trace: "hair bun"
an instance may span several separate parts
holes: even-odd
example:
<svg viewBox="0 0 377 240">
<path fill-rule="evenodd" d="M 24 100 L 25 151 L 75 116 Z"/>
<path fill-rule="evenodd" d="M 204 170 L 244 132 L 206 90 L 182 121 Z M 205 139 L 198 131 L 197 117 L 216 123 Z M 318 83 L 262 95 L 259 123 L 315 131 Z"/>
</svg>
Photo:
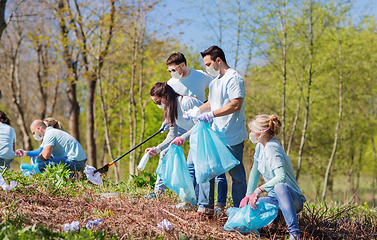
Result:
<svg viewBox="0 0 377 240">
<path fill-rule="evenodd" d="M 275 115 L 270 115 L 269 118 L 269 127 L 270 129 L 273 133 L 273 135 L 277 135 L 280 131 L 281 123 L 277 116 Z"/>
</svg>

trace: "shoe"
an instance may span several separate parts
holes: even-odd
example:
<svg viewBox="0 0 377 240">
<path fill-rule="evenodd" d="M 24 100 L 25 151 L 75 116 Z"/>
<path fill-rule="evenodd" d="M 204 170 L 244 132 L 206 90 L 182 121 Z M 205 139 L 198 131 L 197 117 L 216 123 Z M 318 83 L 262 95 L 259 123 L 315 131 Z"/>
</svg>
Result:
<svg viewBox="0 0 377 240">
<path fill-rule="evenodd" d="M 176 205 L 175 204 L 175 208 L 176 208 L 182 211 L 190 210 L 193 206 L 190 204 L 183 202 L 181 203 L 180 203 Z"/>
<path fill-rule="evenodd" d="M 153 192 L 147 195 L 144 195 L 144 197 L 150 199 L 157 198 L 157 196 L 155 192 Z"/>
<path fill-rule="evenodd" d="M 225 207 L 223 206 L 215 206 L 214 210 L 214 214 L 219 217 L 225 217 L 227 216 Z"/>
<path fill-rule="evenodd" d="M 301 239 L 300 235 L 289 235 L 291 236 L 287 239 L 290 240 L 300 240 Z"/>
</svg>

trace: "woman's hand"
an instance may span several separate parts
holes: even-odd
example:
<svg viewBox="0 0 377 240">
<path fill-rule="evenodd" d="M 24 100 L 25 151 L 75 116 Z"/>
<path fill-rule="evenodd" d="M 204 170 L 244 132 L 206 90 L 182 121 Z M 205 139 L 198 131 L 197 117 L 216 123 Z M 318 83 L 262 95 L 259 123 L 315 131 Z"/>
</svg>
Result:
<svg viewBox="0 0 377 240">
<path fill-rule="evenodd" d="M 158 146 L 156 147 L 147 148 L 145 151 L 145 153 L 149 153 L 150 157 L 151 156 L 157 155 L 160 151 L 161 153 L 161 148 Z"/>
<path fill-rule="evenodd" d="M 22 157 L 27 155 L 26 151 L 25 151 L 21 149 L 17 149 L 15 153 L 16 156 L 18 157 Z"/>
<path fill-rule="evenodd" d="M 172 142 L 172 144 L 174 144 L 178 146 L 182 146 L 184 142 L 182 138 L 183 137 L 176 137 Z"/>
</svg>

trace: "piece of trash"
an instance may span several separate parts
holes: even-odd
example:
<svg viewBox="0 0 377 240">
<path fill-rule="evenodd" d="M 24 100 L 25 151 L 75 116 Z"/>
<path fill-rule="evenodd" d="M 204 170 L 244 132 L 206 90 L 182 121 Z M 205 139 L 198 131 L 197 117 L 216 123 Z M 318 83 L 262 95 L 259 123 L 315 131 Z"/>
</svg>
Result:
<svg viewBox="0 0 377 240">
<path fill-rule="evenodd" d="M 17 184 L 17 182 L 13 181 L 11 181 L 9 186 L 8 186 L 3 177 L 1 173 L 0 174 L 0 187 L 4 188 L 2 189 L 4 190 L 11 191 Z"/>
<path fill-rule="evenodd" d="M 20 165 L 21 173 L 26 177 L 33 177 L 31 176 L 35 174 L 39 174 L 41 173 L 38 167 L 38 164 L 33 164 L 31 165 L 27 163 L 23 163 Z"/>
<path fill-rule="evenodd" d="M 87 225 L 86 223 L 86 228 L 89 229 L 93 227 L 97 226 L 103 223 L 104 221 L 103 219 L 99 219 L 97 220 L 88 220 Z"/>
<path fill-rule="evenodd" d="M 150 156 L 148 152 L 142 157 L 142 158 L 138 166 L 137 167 L 138 170 L 143 171 L 148 161 Z"/>
<path fill-rule="evenodd" d="M 117 193 L 101 193 L 101 197 L 110 198 L 114 198 L 119 197 L 119 194 Z"/>
<path fill-rule="evenodd" d="M 99 185 L 101 185 L 103 180 L 102 181 L 101 175 L 101 174 L 102 173 L 98 172 L 93 175 L 93 172 L 97 169 L 91 166 L 87 165 L 85 168 L 84 172 L 89 180 L 94 184 Z"/>
<path fill-rule="evenodd" d="M 172 224 L 168 221 L 169 220 L 163 219 L 163 221 L 159 223 L 157 223 L 158 228 L 163 229 L 161 230 L 166 230 L 168 231 L 173 229 L 173 228 Z"/>
<path fill-rule="evenodd" d="M 64 231 L 66 232 L 71 231 L 75 231 L 79 230 L 79 221 L 73 221 L 71 224 L 69 223 L 64 224 Z"/>
<path fill-rule="evenodd" d="M 187 110 L 189 111 L 184 111 L 183 114 L 183 118 L 187 120 L 188 120 L 192 119 L 197 120 L 198 116 L 201 114 L 201 110 L 196 106 L 194 106 L 194 108 Z"/>
</svg>

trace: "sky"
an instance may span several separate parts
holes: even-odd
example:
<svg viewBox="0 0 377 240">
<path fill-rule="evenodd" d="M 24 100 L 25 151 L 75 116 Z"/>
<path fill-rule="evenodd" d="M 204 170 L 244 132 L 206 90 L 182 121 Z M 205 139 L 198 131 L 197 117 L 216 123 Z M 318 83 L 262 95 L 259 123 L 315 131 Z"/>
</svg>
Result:
<svg viewBox="0 0 377 240">
<path fill-rule="evenodd" d="M 162 0 L 160 4 L 165 5 L 164 14 L 169 13 L 167 18 L 169 22 L 174 23 L 180 19 L 184 19 L 183 23 L 175 26 L 167 31 L 166 35 L 177 38 L 183 42 L 186 45 L 192 48 L 193 51 L 198 52 L 205 50 L 208 47 L 217 43 L 216 41 L 209 39 L 211 33 L 205 30 L 201 23 L 206 20 L 196 11 L 191 8 L 189 1 L 185 0 Z M 355 0 L 355 11 L 354 17 L 356 21 L 360 16 L 360 12 L 364 13 L 373 14 L 377 17 L 377 0 Z M 212 4 L 216 2 L 216 0 L 212 0 L 207 3 Z"/>
</svg>

